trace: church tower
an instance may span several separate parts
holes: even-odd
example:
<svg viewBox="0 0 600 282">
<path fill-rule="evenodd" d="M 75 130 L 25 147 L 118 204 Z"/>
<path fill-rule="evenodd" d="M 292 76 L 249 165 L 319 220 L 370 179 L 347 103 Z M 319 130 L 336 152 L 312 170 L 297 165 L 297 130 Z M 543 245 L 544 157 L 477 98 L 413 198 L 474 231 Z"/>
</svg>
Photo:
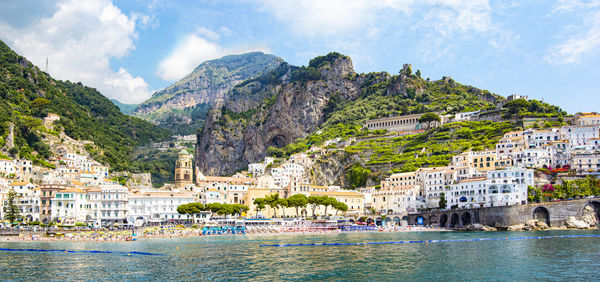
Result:
<svg viewBox="0 0 600 282">
<path fill-rule="evenodd" d="M 193 177 L 193 155 L 189 153 L 184 149 L 178 153 L 178 157 L 175 168 L 175 187 L 181 189 L 185 188 L 188 185 L 194 184 Z"/>
</svg>

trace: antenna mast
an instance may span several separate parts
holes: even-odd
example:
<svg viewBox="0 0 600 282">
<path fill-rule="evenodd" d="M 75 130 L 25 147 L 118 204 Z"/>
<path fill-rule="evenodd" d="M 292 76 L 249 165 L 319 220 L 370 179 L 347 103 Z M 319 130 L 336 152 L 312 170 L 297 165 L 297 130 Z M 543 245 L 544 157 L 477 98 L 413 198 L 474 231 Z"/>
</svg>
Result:
<svg viewBox="0 0 600 282">
<path fill-rule="evenodd" d="M 49 73 L 48 60 L 48 56 L 46 59 L 45 68 L 45 72 L 48 73 Z"/>
</svg>

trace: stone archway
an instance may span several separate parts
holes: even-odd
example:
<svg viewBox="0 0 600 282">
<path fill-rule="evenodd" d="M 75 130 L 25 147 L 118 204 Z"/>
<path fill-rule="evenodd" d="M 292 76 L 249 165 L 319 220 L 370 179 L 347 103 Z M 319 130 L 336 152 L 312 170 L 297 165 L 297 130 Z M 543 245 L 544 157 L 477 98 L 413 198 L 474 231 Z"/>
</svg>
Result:
<svg viewBox="0 0 600 282">
<path fill-rule="evenodd" d="M 442 214 L 440 218 L 440 227 L 446 227 L 448 221 L 448 217 L 447 214 Z"/>
<path fill-rule="evenodd" d="M 543 222 L 550 226 L 550 214 L 547 208 L 546 208 L 542 206 L 538 206 L 540 207 L 536 207 L 533 211 L 533 219 L 535 219 L 539 221 L 539 222 Z"/>
<path fill-rule="evenodd" d="M 375 220 L 374 222 L 373 218 L 367 218 L 367 225 L 371 225 L 374 224 Z"/>
<path fill-rule="evenodd" d="M 459 216 L 457 213 L 453 213 L 451 216 L 450 220 L 450 224 L 449 227 L 452 228 L 453 228 L 460 225 L 460 221 Z"/>
<path fill-rule="evenodd" d="M 401 219 L 401 224 L 404 225 L 409 225 L 409 217 L 407 216 L 403 216 Z M 417 224 L 418 222 L 418 217 L 417 219 Z"/>
<path fill-rule="evenodd" d="M 387 216 L 384 220 L 384 225 L 386 225 L 386 226 L 390 224 L 392 222 L 392 218 L 388 217 Z"/>
<path fill-rule="evenodd" d="M 376 218 L 375 223 L 375 225 L 380 226 L 384 225 L 383 224 L 383 219 L 381 217 L 377 217 L 379 218 Z"/>
<path fill-rule="evenodd" d="M 433 214 L 429 216 L 429 225 L 431 225 L 432 226 L 437 224 L 438 223 L 438 219 L 437 215 Z"/>
<path fill-rule="evenodd" d="M 396 216 L 396 217 L 393 218 L 394 225 L 398 226 L 402 225 L 401 224 L 400 218 Z"/>
<path fill-rule="evenodd" d="M 472 217 L 470 213 L 471 212 L 466 212 L 461 215 L 461 221 L 463 226 L 466 226 L 471 224 L 472 222 Z"/>
</svg>

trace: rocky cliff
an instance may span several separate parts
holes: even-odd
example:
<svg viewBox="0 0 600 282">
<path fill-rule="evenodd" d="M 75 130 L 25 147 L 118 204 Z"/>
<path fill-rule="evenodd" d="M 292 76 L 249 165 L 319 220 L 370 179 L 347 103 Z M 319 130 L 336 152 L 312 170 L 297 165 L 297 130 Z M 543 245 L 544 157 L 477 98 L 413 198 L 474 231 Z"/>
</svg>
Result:
<svg viewBox="0 0 600 282">
<path fill-rule="evenodd" d="M 245 54 L 226 56 L 222 58 L 205 62 L 201 64 L 190 74 L 168 87 L 153 94 L 152 98 L 140 104 L 134 111 L 135 115 L 167 128 L 174 130 L 178 134 L 185 134 L 196 133 L 197 128 L 201 127 L 208 109 L 218 103 L 222 102 L 226 93 L 236 85 L 248 79 L 258 76 L 275 68 L 281 64 L 282 60 L 278 57 L 260 52 L 253 52 Z"/>
<path fill-rule="evenodd" d="M 360 80 L 349 79 L 355 74 L 350 58 L 340 55 L 331 58 L 324 64 L 306 68 L 287 67 L 288 69 L 278 69 L 265 78 L 250 82 L 240 88 L 234 89 L 232 93 L 246 93 L 242 95 L 232 95 L 225 99 L 221 107 L 210 111 L 203 130 L 199 137 L 196 154 L 198 168 L 205 174 L 213 175 L 230 174 L 244 167 L 249 163 L 261 161 L 266 155 L 267 148 L 271 146 L 280 148 L 316 130 L 326 119 L 324 112 L 332 96 L 336 95 L 347 100 L 353 100 L 359 96 Z"/>
</svg>

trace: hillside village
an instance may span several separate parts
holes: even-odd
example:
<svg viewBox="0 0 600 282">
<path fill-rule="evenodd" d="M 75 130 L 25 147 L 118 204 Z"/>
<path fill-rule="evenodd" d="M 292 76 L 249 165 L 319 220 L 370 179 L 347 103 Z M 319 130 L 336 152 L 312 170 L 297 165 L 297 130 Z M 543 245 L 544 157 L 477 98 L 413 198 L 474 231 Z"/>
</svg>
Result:
<svg viewBox="0 0 600 282">
<path fill-rule="evenodd" d="M 39 224 L 86 225 L 98 227 L 165 224 L 192 219 L 192 215 L 178 213 L 178 206 L 194 202 L 208 205 L 214 203 L 246 205 L 249 209 L 242 214 L 246 217 L 303 216 L 332 216 L 344 214 L 358 220 L 365 214 L 395 215 L 386 219 L 400 225 L 407 214 L 429 209 L 447 209 L 519 205 L 549 195 L 563 179 L 578 179 L 600 174 L 600 113 L 579 113 L 567 121 L 570 125 L 540 129 L 532 128 L 506 133 L 492 149 L 477 151 L 469 150 L 454 156 L 448 166 L 419 168 L 415 171 L 391 174 L 375 187 L 360 187 L 355 190 L 347 190 L 337 186 L 318 186 L 312 181 L 309 172 L 315 161 L 331 147 L 342 148 L 350 143 L 340 139 L 330 140 L 305 152 L 293 154 L 288 158 L 266 157 L 263 162 L 250 164 L 247 170 L 229 177 L 204 175 L 194 164 L 194 156 L 184 149 L 179 152 L 175 168 L 174 184 L 167 184 L 160 188 L 152 188 L 148 175 L 133 177 L 125 182 L 122 174 L 110 172 L 110 168 L 66 146 L 61 147 L 63 152 L 50 161 L 55 168 L 36 166 L 29 160 L 3 158 L 0 162 L 0 202 L 6 206 L 12 191 L 16 194 L 16 204 L 19 209 L 19 221 Z M 385 130 L 402 134 L 412 134 L 428 130 L 432 126 L 477 118 L 476 112 L 458 114 L 453 117 L 442 117 L 433 124 L 424 125 L 418 120 L 424 115 L 404 116 L 367 121 L 365 127 L 372 130 Z M 342 211 L 319 204 L 297 206 L 274 204 L 267 208 L 256 205 L 257 199 L 275 196 L 284 199 L 298 194 L 307 196 L 330 197 L 346 205 L 347 209 Z M 201 219 L 194 215 L 195 220 L 209 220 L 211 214 L 204 212 Z M 1 208 L 0 217 L 5 218 L 5 209 Z M 45 124 L 51 126 L 53 120 L 47 120 Z M 194 141 L 188 138 L 180 137 L 184 141 Z"/>
</svg>

